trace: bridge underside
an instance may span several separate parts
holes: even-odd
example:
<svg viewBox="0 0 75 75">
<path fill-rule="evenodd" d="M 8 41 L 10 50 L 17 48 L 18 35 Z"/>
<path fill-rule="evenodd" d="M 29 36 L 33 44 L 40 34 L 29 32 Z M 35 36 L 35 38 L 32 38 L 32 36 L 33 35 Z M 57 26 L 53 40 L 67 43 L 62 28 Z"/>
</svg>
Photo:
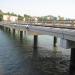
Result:
<svg viewBox="0 0 75 75">
<path fill-rule="evenodd" d="M 18 30 L 21 31 L 26 31 L 28 36 L 28 34 L 31 35 L 49 35 L 57 37 L 60 37 L 61 38 L 61 42 L 60 42 L 62 47 L 67 48 L 75 48 L 75 30 L 73 29 L 69 29 L 57 28 L 49 27 L 35 26 L 31 26 L 28 28 L 25 27 L 25 25 L 15 25 L 11 24 L 13 25 L 0 25 L 7 28 Z M 65 46 L 64 44 L 65 42 Z"/>
</svg>

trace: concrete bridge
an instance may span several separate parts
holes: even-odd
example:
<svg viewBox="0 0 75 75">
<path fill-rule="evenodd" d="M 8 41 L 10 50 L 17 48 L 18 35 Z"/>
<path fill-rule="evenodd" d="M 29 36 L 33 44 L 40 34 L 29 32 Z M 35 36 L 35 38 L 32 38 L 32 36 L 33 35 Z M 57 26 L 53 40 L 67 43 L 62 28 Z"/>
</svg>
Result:
<svg viewBox="0 0 75 75">
<path fill-rule="evenodd" d="M 12 29 L 14 35 L 16 30 L 20 31 L 21 38 L 23 35 L 24 30 L 27 34 L 31 34 L 35 36 L 33 37 L 37 36 L 36 37 L 39 35 L 50 35 L 54 36 L 54 40 L 55 38 L 54 43 L 55 41 L 54 46 L 56 42 L 55 42 L 58 36 L 59 38 L 60 36 L 61 41 L 60 42 L 60 46 L 64 48 L 75 48 L 75 26 L 70 24 L 69 25 L 65 24 L 67 25 L 63 25 L 57 24 L 58 25 L 48 24 L 42 24 L 44 25 L 40 24 L 32 24 L 34 23 L 30 24 L 29 23 L 27 24 L 16 24 L 15 22 L 15 24 L 2 22 L 0 23 L 0 27 L 4 29 L 5 31 L 5 29 L 11 31 Z"/>
<path fill-rule="evenodd" d="M 68 25 L 63 25 L 61 26 L 60 24 L 56 25 L 52 24 L 42 24 L 44 25 L 38 24 L 32 24 L 34 23 L 30 24 L 29 23 L 27 24 L 17 24 L 7 23 L 9 24 L 3 23 L 1 21 L 0 26 L 0 28 L 7 31 L 11 32 L 12 30 L 13 34 L 14 35 L 15 35 L 15 31 L 18 30 L 20 33 L 20 38 L 24 37 L 23 36 L 23 32 L 25 32 L 30 35 L 30 34 L 34 35 L 34 48 L 37 48 L 37 45 L 38 35 L 50 35 L 54 36 L 54 46 L 56 46 L 57 41 L 57 37 L 60 37 L 61 41 L 60 39 L 60 46 L 64 48 L 71 48 L 71 60 L 74 64 L 75 62 L 75 26 L 70 24 Z M 72 67 L 75 66 L 75 65 L 71 65 Z"/>
</svg>

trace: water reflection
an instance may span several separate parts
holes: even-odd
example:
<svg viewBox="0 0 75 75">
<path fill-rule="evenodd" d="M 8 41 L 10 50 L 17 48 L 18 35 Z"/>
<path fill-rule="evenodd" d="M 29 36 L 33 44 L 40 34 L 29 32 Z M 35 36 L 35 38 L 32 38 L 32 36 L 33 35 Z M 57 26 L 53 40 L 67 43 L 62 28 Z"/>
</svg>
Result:
<svg viewBox="0 0 75 75">
<path fill-rule="evenodd" d="M 71 52 L 70 63 L 70 75 L 75 75 L 75 48 L 71 48 Z"/>
<path fill-rule="evenodd" d="M 65 53 L 65 56 L 62 52 L 62 48 L 61 50 L 57 50 L 60 48 L 54 47 L 51 49 L 53 50 L 49 49 L 49 50 L 44 47 L 41 47 L 41 44 L 40 47 L 33 47 L 34 43 L 33 45 L 33 41 L 32 37 L 30 40 L 27 35 L 27 38 L 19 39 L 19 37 L 15 36 L 11 36 L 12 34 L 11 35 L 4 32 L 0 32 L 0 40 L 3 40 L 0 43 L 0 65 L 1 65 L 0 69 L 2 70 L 0 70 L 2 73 L 0 74 L 4 73 L 4 75 L 69 75 L 69 66 L 70 61 L 68 60 L 70 60 L 69 56 L 71 55 L 66 55 Z M 71 72 L 70 74 L 70 75 L 73 73 Z M 44 37 L 43 38 L 45 41 Z M 39 39 L 41 40 L 40 37 Z M 41 42 L 43 45 L 42 41 Z M 38 44 L 40 43 L 39 41 Z M 70 70 L 71 71 L 71 68 Z"/>
<path fill-rule="evenodd" d="M 41 71 L 44 72 L 44 74 L 46 74 L 46 75 L 64 75 L 65 74 L 68 75 L 68 71 L 70 70 L 68 69 L 69 67 L 68 66 L 70 65 L 67 63 L 67 60 L 66 61 L 64 57 L 62 57 L 62 55 L 60 57 L 57 51 L 56 51 L 56 48 L 54 48 L 55 50 L 49 53 L 51 53 L 51 56 L 50 57 L 47 57 L 47 56 L 46 57 L 40 56 L 39 53 L 38 54 L 36 52 L 34 52 L 36 54 L 36 57 L 38 58 L 33 61 L 33 64 L 36 66 L 36 69 L 40 70 Z M 64 59 L 64 60 L 63 60 Z M 66 66 L 66 67 L 65 67 Z"/>
</svg>

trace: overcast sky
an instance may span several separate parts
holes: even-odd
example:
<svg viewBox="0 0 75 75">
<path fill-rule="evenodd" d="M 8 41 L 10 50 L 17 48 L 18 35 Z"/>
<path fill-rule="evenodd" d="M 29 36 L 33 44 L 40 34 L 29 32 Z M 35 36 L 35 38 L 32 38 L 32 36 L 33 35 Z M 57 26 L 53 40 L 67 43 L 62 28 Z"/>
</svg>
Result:
<svg viewBox="0 0 75 75">
<path fill-rule="evenodd" d="M 23 15 L 24 14 L 28 14 L 34 16 L 42 16 L 47 15 L 60 16 L 58 15 L 71 18 L 75 18 L 75 0 L 0 0 L 0 9 L 4 11 L 5 12 L 12 12 Z"/>
</svg>

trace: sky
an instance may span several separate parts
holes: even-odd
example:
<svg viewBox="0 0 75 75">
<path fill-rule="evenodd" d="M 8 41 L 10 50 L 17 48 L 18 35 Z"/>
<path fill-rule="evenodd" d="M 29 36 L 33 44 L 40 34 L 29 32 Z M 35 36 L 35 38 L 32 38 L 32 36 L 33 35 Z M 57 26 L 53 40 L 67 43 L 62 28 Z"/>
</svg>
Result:
<svg viewBox="0 0 75 75">
<path fill-rule="evenodd" d="M 69 18 L 74 18 L 75 20 L 75 0 L 0 0 L 0 9 L 5 12 L 13 12 L 17 14 L 24 15 L 22 14 L 26 14 L 34 16 L 39 16 L 52 15 L 57 17 L 58 16 L 63 16 Z"/>
</svg>

